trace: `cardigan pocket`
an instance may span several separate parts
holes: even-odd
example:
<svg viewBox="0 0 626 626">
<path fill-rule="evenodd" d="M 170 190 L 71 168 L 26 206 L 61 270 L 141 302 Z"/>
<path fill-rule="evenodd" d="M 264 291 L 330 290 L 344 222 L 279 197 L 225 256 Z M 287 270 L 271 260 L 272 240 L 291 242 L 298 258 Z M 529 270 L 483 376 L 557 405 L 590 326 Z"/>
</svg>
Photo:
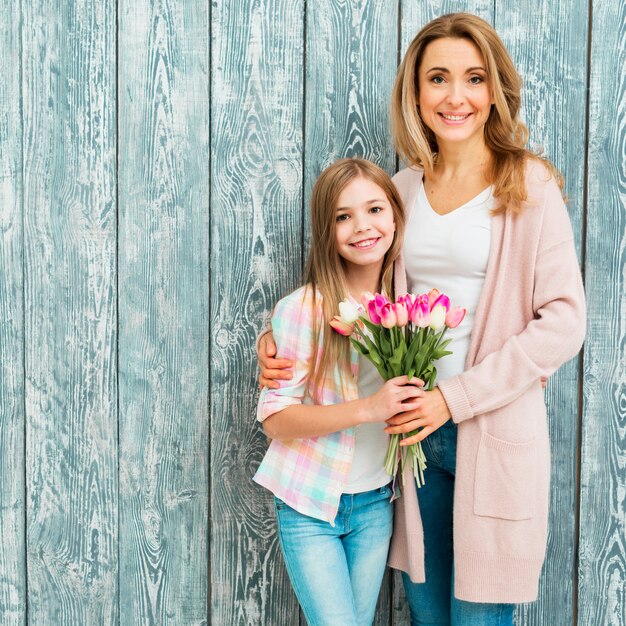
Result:
<svg viewBox="0 0 626 626">
<path fill-rule="evenodd" d="M 534 511 L 536 480 L 536 449 L 534 439 L 524 442 L 509 442 L 494 437 L 486 432 L 482 432 L 478 453 L 474 486 L 474 511 L 475 515 L 508 520 L 523 520 L 532 518 Z"/>
</svg>

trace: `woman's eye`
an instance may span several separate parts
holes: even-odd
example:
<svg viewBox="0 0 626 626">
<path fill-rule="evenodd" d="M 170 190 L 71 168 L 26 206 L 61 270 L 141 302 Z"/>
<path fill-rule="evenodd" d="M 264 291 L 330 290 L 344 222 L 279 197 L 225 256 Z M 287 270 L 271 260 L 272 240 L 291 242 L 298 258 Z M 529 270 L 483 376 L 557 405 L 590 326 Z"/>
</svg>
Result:
<svg viewBox="0 0 626 626">
<path fill-rule="evenodd" d="M 470 83 L 476 85 L 482 83 L 484 79 L 480 76 L 472 76 L 470 79 Z"/>
<path fill-rule="evenodd" d="M 444 82 L 444 78 L 441 76 L 435 76 L 430 80 L 435 84 L 441 84 Z"/>
</svg>

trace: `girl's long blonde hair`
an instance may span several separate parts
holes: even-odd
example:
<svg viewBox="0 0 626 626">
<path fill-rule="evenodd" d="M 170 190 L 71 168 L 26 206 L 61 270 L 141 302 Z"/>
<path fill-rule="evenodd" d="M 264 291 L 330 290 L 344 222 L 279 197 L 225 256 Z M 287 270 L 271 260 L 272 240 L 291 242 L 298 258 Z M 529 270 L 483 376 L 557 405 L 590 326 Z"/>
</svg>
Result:
<svg viewBox="0 0 626 626">
<path fill-rule="evenodd" d="M 453 13 L 434 19 L 421 29 L 410 44 L 399 68 L 392 95 L 391 108 L 392 133 L 398 152 L 409 164 L 431 170 L 435 163 L 438 149 L 435 135 L 422 121 L 419 111 L 419 91 L 418 72 L 426 48 L 432 41 L 442 38 L 466 39 L 476 46 L 483 57 L 494 100 L 484 131 L 486 144 L 492 157 L 487 177 L 488 182 L 494 185 L 494 195 L 499 201 L 493 213 L 507 211 L 520 212 L 527 197 L 525 178 L 527 160 L 531 159 L 541 161 L 562 189 L 563 185 L 562 176 L 548 159 L 529 151 L 525 146 L 528 140 L 528 130 L 519 117 L 522 81 L 505 47 L 493 27 L 477 16 L 466 13 Z"/>
<path fill-rule="evenodd" d="M 337 161 L 322 172 L 314 186 L 311 199 L 311 244 L 304 275 L 304 283 L 311 291 L 314 321 L 313 328 L 313 359 L 309 372 L 309 387 L 315 400 L 328 373 L 338 364 L 344 382 L 350 374 L 350 355 L 348 339 L 332 330 L 329 323 L 339 311 L 339 304 L 348 294 L 344 262 L 338 252 L 336 240 L 336 212 L 339 196 L 346 186 L 355 179 L 361 177 L 371 181 L 382 189 L 392 208 L 396 228 L 392 244 L 384 257 L 380 280 L 379 291 L 393 295 L 393 263 L 400 253 L 403 240 L 405 217 L 401 199 L 389 175 L 379 167 L 371 162 L 360 158 L 346 158 Z M 318 314 L 320 307 L 317 298 L 318 292 L 321 297 L 321 318 Z"/>
</svg>

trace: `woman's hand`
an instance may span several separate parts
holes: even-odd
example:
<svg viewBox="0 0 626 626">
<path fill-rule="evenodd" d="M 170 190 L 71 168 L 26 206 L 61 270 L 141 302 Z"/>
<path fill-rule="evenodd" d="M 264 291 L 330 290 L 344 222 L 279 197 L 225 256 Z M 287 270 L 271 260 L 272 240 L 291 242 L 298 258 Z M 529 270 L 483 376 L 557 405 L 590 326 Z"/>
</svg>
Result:
<svg viewBox="0 0 626 626">
<path fill-rule="evenodd" d="M 408 376 L 404 375 L 388 380 L 378 391 L 368 398 L 364 399 L 366 408 L 363 422 L 370 423 L 386 421 L 393 416 L 399 413 L 417 408 L 416 399 L 424 397 L 425 393 L 421 388 L 424 384 L 422 380 L 414 377 L 409 381 Z"/>
<path fill-rule="evenodd" d="M 452 418 L 445 400 L 439 389 L 435 387 L 432 391 L 423 391 L 423 396 L 412 403 L 418 405 L 412 410 L 394 416 L 387 420 L 388 427 L 384 431 L 390 434 L 401 434 L 413 431 L 420 428 L 420 432 L 415 435 L 401 440 L 400 445 L 409 445 L 421 441 Z"/>
<path fill-rule="evenodd" d="M 268 332 L 259 339 L 257 356 L 258 358 L 258 365 L 261 372 L 259 376 L 259 384 L 261 388 L 266 387 L 271 389 L 275 389 L 279 387 L 277 380 L 288 380 L 292 378 L 292 373 L 289 369 L 293 367 L 291 360 L 275 358 L 277 349 L 272 332 Z"/>
</svg>

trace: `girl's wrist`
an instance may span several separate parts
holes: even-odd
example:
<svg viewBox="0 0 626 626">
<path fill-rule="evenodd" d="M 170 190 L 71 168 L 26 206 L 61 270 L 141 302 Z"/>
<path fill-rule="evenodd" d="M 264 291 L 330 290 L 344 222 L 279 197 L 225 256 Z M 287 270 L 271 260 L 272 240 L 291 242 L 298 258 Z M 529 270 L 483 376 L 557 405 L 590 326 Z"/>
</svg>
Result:
<svg viewBox="0 0 626 626">
<path fill-rule="evenodd" d="M 367 398 L 362 398 L 354 401 L 353 414 L 355 418 L 355 425 L 359 425 L 371 422 L 371 413 L 369 404 Z"/>
</svg>

